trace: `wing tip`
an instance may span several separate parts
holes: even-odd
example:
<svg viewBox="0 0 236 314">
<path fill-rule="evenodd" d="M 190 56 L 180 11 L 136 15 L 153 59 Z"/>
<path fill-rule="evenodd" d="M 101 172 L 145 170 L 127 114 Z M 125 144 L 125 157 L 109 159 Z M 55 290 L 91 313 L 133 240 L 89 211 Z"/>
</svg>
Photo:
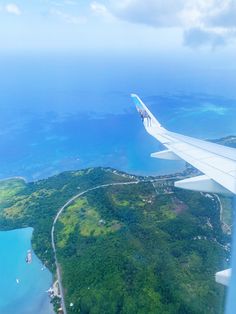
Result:
<svg viewBox="0 0 236 314">
<path fill-rule="evenodd" d="M 134 102 L 136 106 L 140 108 L 141 107 L 145 107 L 143 103 L 138 95 L 134 93 L 130 93 L 132 94 L 130 95 Z"/>
<path fill-rule="evenodd" d="M 165 130 L 161 125 L 159 122 L 150 111 L 140 98 L 137 94 L 133 93 L 131 93 L 131 96 L 138 111 L 140 110 L 140 109 L 145 111 L 156 125 L 157 126 L 163 130 Z"/>
<path fill-rule="evenodd" d="M 135 99 L 139 101 L 140 103 L 140 99 L 138 95 L 134 93 L 131 93 L 130 95 L 132 99 Z"/>
</svg>

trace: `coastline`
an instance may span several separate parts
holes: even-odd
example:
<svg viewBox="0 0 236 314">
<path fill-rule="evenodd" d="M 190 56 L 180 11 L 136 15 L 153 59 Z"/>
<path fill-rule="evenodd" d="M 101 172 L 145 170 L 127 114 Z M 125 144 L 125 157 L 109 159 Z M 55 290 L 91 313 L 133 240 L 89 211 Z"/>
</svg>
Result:
<svg viewBox="0 0 236 314">
<path fill-rule="evenodd" d="M 116 178 L 121 178 L 117 181 L 120 183 L 114 183 L 98 184 L 90 188 L 88 185 L 87 190 L 83 185 L 81 186 L 80 176 L 75 172 L 71 171 L 71 173 L 66 174 L 66 179 L 68 179 L 67 175 L 71 175 L 69 176 L 70 182 L 72 184 L 74 179 L 73 190 L 76 185 L 76 191 L 83 186 L 83 188 L 80 193 L 73 194 L 72 191 L 68 194 L 72 193 L 72 195 L 65 200 L 61 199 L 64 205 L 60 207 L 55 206 L 54 210 L 57 210 L 56 215 L 54 218 L 52 227 L 51 232 L 51 237 L 53 252 L 54 257 L 56 261 L 56 271 L 59 287 L 60 292 L 61 290 L 62 302 L 62 307 L 65 314 L 66 312 L 62 285 L 61 274 L 59 268 L 59 264 L 57 260 L 56 251 L 56 245 L 54 239 L 54 227 L 60 215 L 67 206 L 74 202 L 74 200 L 85 194 L 90 191 L 104 187 L 115 185 L 137 184 L 140 179 L 143 183 L 147 182 L 151 182 L 167 180 L 180 179 L 186 177 L 195 173 L 191 167 L 185 169 L 185 171 L 181 173 L 177 173 L 170 175 L 164 175 L 156 177 L 152 176 L 138 177 L 116 169 L 108 167 L 98 167 L 96 168 L 91 168 L 83 169 L 84 175 L 91 175 L 93 179 L 93 170 L 96 180 L 100 174 L 100 170 L 104 172 L 103 175 L 108 173 Z M 17 176 L 13 177 L 7 178 L 1 180 L 2 181 L 17 179 L 24 180 L 25 183 L 27 183 L 26 179 L 22 177 Z M 58 182 L 56 175 L 50 182 L 51 186 L 47 186 L 48 189 Z M 123 182 L 119 180 L 127 178 L 129 180 L 137 178 L 138 182 L 133 182 L 131 181 Z M 42 193 L 40 199 L 41 200 L 48 197 L 48 194 L 44 194 L 45 192 Z M 37 186 L 38 191 L 45 191 L 43 186 Z M 62 186 L 57 186 L 58 191 L 63 187 L 65 183 L 61 182 Z M 53 287 L 55 277 L 51 281 L 50 287 Z M 32 232 L 30 240 L 32 251 L 32 243 L 33 227 Z M 86 184 L 91 184 L 90 178 Z M 54 277 L 54 271 L 49 273 Z M 46 263 L 51 259 L 46 258 Z M 20 229 L 21 228 L 16 228 L 12 231 Z M 37 244 L 39 244 L 41 249 L 41 242 Z M 52 312 L 48 312 L 51 314 L 56 312 Z M 81 173 L 81 170 L 76 171 Z M 44 184 L 44 181 L 39 184 Z M 104 181 L 103 177 L 100 178 Z M 57 175 L 61 177 L 61 174 Z M 54 199 L 58 201 L 58 198 Z M 49 289 L 45 289 L 46 292 Z M 47 296 L 49 300 L 49 296 L 47 295 Z M 43 314 L 48 313 L 44 312 Z M 114 179 L 113 177 L 112 183 Z M 39 260 L 42 261 L 43 259 Z"/>
<path fill-rule="evenodd" d="M 14 176 L 12 177 L 2 178 L 1 177 L 0 182 L 12 180 L 17 179 L 24 181 L 24 183 L 28 183 L 27 179 L 25 177 L 21 176 Z"/>
</svg>

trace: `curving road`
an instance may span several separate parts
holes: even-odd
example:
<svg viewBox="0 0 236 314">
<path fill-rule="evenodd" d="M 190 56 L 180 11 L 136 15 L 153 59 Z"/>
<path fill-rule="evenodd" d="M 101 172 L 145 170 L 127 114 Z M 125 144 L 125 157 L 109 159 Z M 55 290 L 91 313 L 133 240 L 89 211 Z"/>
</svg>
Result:
<svg viewBox="0 0 236 314">
<path fill-rule="evenodd" d="M 60 291 L 61 299 L 61 306 L 64 314 L 67 314 L 66 309 L 64 296 L 60 268 L 57 257 L 56 253 L 55 236 L 54 238 L 55 225 L 65 208 L 75 201 L 75 200 L 89 192 L 97 189 L 104 188 L 112 186 L 126 185 L 137 184 L 141 182 L 144 183 L 144 182 L 148 182 L 153 184 L 155 182 L 166 181 L 169 179 L 175 180 L 179 179 L 183 179 L 183 177 L 178 175 L 176 176 L 171 176 L 163 178 L 148 180 L 141 180 L 126 182 L 113 183 L 100 185 L 91 188 L 79 193 L 66 202 L 59 210 L 53 222 L 52 228 L 51 231 L 51 242 L 54 255 L 57 277 Z"/>
<path fill-rule="evenodd" d="M 67 312 L 66 309 L 64 296 L 62 282 L 61 274 L 56 252 L 55 237 L 54 238 L 55 225 L 57 222 L 64 209 L 80 197 L 91 191 L 98 189 L 112 186 L 125 185 L 137 184 L 141 181 L 133 181 L 129 182 L 123 182 L 107 184 L 95 186 L 96 187 L 91 188 L 79 193 L 66 202 L 59 210 L 53 222 L 52 228 L 51 231 L 51 242 L 54 255 L 57 276 L 59 287 L 61 298 L 61 306 L 64 314 L 68 313 Z"/>
</svg>

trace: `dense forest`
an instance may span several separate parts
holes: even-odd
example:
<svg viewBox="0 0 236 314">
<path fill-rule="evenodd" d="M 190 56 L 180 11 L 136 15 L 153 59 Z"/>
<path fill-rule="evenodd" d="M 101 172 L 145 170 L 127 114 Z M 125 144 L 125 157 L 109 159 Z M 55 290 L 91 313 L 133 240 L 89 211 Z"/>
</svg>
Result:
<svg viewBox="0 0 236 314">
<path fill-rule="evenodd" d="M 114 187 L 93 191 L 67 208 L 61 217 L 56 230 L 59 260 L 62 268 L 68 313 L 197 313 L 221 313 L 225 289 L 214 282 L 214 273 L 224 268 L 228 253 L 224 248 L 229 240 L 222 232 L 219 217 L 219 210 L 215 199 L 196 193 L 168 189 L 159 193 L 158 187 L 154 188 L 152 184 L 143 182 L 137 185 Z M 69 307 L 69 303 L 73 303 L 73 307 Z"/>
<path fill-rule="evenodd" d="M 53 220 L 58 210 L 73 196 L 84 190 L 101 184 L 139 180 L 138 184 L 104 187 L 90 192 L 74 201 L 61 215 L 55 230 L 58 259 L 61 266 L 65 296 L 68 313 L 132 313 L 181 313 L 223 313 L 224 288 L 214 282 L 214 273 L 227 267 L 229 236 L 223 232 L 221 227 L 219 206 L 216 199 L 210 195 L 174 189 L 172 179 L 158 182 L 158 178 L 143 178 L 131 176 L 111 169 L 95 168 L 64 173 L 41 181 L 26 183 L 18 178 L 0 182 L 0 229 L 5 230 L 30 226 L 34 228 L 32 243 L 36 253 L 49 269 L 55 273 L 50 234 Z"/>
</svg>

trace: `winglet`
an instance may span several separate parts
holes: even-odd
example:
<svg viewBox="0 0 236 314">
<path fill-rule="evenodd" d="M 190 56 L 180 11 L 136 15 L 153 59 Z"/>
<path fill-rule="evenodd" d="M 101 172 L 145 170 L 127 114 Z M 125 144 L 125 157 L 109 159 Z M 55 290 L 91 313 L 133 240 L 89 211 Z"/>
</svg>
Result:
<svg viewBox="0 0 236 314">
<path fill-rule="evenodd" d="M 139 97 L 139 96 L 135 94 L 131 94 L 131 96 L 139 112 L 140 108 L 141 109 L 145 110 L 147 114 L 148 114 L 152 121 L 153 122 L 158 126 L 158 127 L 163 128 L 159 122 L 150 111 L 142 101 Z"/>
</svg>

